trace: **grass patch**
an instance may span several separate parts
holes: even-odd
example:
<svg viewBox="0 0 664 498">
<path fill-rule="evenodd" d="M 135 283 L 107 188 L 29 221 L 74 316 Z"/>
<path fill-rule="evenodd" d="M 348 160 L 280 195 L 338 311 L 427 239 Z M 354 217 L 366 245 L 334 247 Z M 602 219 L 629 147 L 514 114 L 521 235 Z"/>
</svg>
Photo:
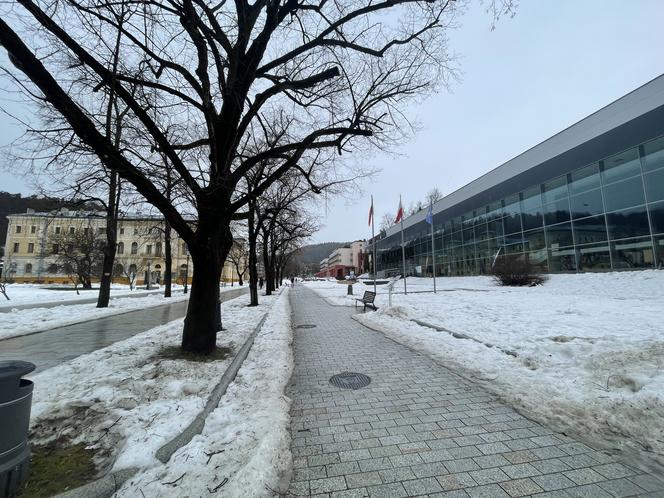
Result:
<svg viewBox="0 0 664 498">
<path fill-rule="evenodd" d="M 226 347 L 217 347 L 214 352 L 208 355 L 202 355 L 184 351 L 178 346 L 166 346 L 156 353 L 154 357 L 155 359 L 178 360 L 183 360 L 197 362 L 211 362 L 226 359 L 233 352 L 232 348 Z"/>
<path fill-rule="evenodd" d="M 30 477 L 19 490 L 15 498 L 37 498 L 48 497 L 78 487 L 95 479 L 97 471 L 93 462 L 94 451 L 85 449 L 85 443 L 70 445 L 66 439 L 62 438 L 44 445 L 31 447 Z"/>
</svg>

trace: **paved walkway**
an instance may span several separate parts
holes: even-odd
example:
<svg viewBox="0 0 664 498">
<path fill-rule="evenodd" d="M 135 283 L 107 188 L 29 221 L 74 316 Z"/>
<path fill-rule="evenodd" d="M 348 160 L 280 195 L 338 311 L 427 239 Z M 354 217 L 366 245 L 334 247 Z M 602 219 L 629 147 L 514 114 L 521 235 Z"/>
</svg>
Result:
<svg viewBox="0 0 664 498">
<path fill-rule="evenodd" d="M 402 497 L 411 496 L 493 498 L 531 496 L 546 498 L 641 496 L 664 497 L 664 483 L 566 436 L 554 432 L 520 415 L 484 390 L 429 359 L 362 326 L 351 318 L 353 309 L 331 306 L 303 285 L 296 286 L 291 294 L 293 310 L 295 368 L 291 384 L 294 473 L 289 496 L 369 497 Z M 340 389 L 329 384 L 330 376 L 344 371 L 363 373 L 372 378 L 370 386 L 355 390 Z M 316 328 L 296 328 L 309 323 Z"/>
<path fill-rule="evenodd" d="M 174 303 L 157 306 L 57 328 L 34 334 L 0 341 L 0 360 L 18 359 L 32 361 L 37 367 L 36 372 L 42 371 L 86 353 L 91 352 L 150 329 L 185 316 L 189 301 L 180 301 Z M 248 286 L 220 293 L 220 298 L 222 302 L 232 299 L 248 291 Z"/>
</svg>

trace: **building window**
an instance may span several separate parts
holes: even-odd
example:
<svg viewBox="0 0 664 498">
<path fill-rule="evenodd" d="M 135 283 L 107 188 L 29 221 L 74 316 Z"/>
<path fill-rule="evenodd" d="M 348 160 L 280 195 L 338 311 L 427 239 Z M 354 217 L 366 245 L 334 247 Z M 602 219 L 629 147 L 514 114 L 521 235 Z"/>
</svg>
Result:
<svg viewBox="0 0 664 498">
<path fill-rule="evenodd" d="M 124 227 L 123 227 L 121 228 L 120 229 L 120 235 L 124 235 Z"/>
<path fill-rule="evenodd" d="M 99 227 L 97 228 L 97 232 L 99 235 L 103 235 L 105 232 L 105 227 Z"/>
<path fill-rule="evenodd" d="M 58 273 L 58 266 L 55 264 L 50 264 L 47 269 L 48 273 L 54 274 Z"/>
<path fill-rule="evenodd" d="M 138 235 L 139 233 L 138 228 L 134 228 L 134 235 Z"/>
<path fill-rule="evenodd" d="M 69 232 L 70 234 L 74 234 L 75 232 L 75 228 L 73 227 L 69 227 Z"/>
<path fill-rule="evenodd" d="M 22 229 L 23 228 L 19 225 L 17 225 L 16 228 L 15 233 L 19 234 L 20 232 L 21 234 Z"/>
<path fill-rule="evenodd" d="M 18 243 L 14 243 L 13 248 L 13 253 L 18 253 L 19 251 L 20 244 Z"/>
<path fill-rule="evenodd" d="M 58 254 L 59 250 L 59 245 L 57 244 L 53 244 L 52 247 L 52 254 Z"/>
<path fill-rule="evenodd" d="M 28 253 L 34 253 L 34 243 L 28 243 Z"/>
<path fill-rule="evenodd" d="M 55 227 L 55 234 L 60 234 L 61 232 L 61 227 L 57 226 L 59 227 Z"/>
<path fill-rule="evenodd" d="M 32 273 L 32 269 L 33 267 L 31 263 L 27 263 L 25 266 L 25 272 L 26 274 L 30 274 Z"/>
<path fill-rule="evenodd" d="M 35 234 L 36 232 L 36 226 L 31 226 L 31 234 Z"/>
<path fill-rule="evenodd" d="M 124 252 L 124 244 L 125 243 L 121 242 L 117 244 L 117 254 L 123 254 Z"/>
<path fill-rule="evenodd" d="M 69 244 L 68 246 L 67 244 L 67 252 L 68 254 L 72 254 L 74 251 L 74 246 L 73 244 Z"/>
<path fill-rule="evenodd" d="M 156 256 L 162 257 L 162 245 L 160 242 L 156 244 L 155 250 Z"/>
<path fill-rule="evenodd" d="M 84 235 L 88 236 L 86 235 L 88 235 L 90 231 L 89 227 L 85 227 L 84 230 Z"/>
<path fill-rule="evenodd" d="M 133 242 L 131 246 L 131 254 L 133 255 L 137 254 L 138 248 L 138 244 L 135 242 Z"/>
<path fill-rule="evenodd" d="M 151 255 L 152 253 L 152 245 L 147 245 L 146 248 L 146 253 L 147 255 Z"/>
</svg>

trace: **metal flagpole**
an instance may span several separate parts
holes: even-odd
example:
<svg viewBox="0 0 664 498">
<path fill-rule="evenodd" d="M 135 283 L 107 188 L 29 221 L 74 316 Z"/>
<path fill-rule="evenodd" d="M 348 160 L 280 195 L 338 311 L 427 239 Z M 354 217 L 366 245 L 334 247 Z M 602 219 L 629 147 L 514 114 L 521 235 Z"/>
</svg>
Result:
<svg viewBox="0 0 664 498">
<path fill-rule="evenodd" d="M 404 287 L 404 291 L 407 295 L 406 273 L 405 246 L 404 240 L 403 223 L 403 209 L 402 205 L 401 196 L 400 197 L 400 201 L 399 208 L 401 211 L 401 217 L 400 221 L 401 229 L 401 235 L 402 257 L 403 273 Z"/>
<path fill-rule="evenodd" d="M 432 255 L 433 275 L 434 293 L 436 293 L 436 266 L 435 259 L 434 226 L 432 206 L 432 203 L 430 203 L 430 207 L 431 225 L 431 233 Z"/>
<path fill-rule="evenodd" d="M 373 208 L 373 194 L 371 197 L 371 205 L 372 215 L 371 219 L 372 223 L 371 229 L 372 228 L 373 253 L 373 273 L 374 281 L 373 285 L 374 289 L 374 293 L 376 293 L 377 266 L 376 251 L 376 243 L 374 226 L 374 222 L 375 214 Z"/>
</svg>

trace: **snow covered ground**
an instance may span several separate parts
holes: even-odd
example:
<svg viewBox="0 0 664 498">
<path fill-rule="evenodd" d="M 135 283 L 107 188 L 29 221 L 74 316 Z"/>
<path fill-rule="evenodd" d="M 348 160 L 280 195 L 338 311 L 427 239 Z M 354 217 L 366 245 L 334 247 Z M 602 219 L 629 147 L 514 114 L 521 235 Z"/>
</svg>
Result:
<svg viewBox="0 0 664 498">
<path fill-rule="evenodd" d="M 62 437 L 68 438 L 74 443 L 83 443 L 95 451 L 95 459 L 101 472 L 136 467 L 143 469 L 161 465 L 155 457 L 156 450 L 186 427 L 203 407 L 210 393 L 247 337 L 264 314 L 270 310 L 279 298 L 262 296 L 260 307 L 247 308 L 247 296 L 242 296 L 221 304 L 225 330 L 218 335 L 218 346 L 232 348 L 232 354 L 226 359 L 207 362 L 168 359 L 159 355 L 163 347 L 179 345 L 183 320 L 177 320 L 32 376 L 35 386 L 31 424 L 33 444 L 37 444 Z M 259 432 L 250 421 L 259 420 L 258 413 L 248 413 L 248 407 L 244 405 L 245 414 L 242 418 L 225 422 L 224 416 L 215 418 L 218 430 L 232 423 L 237 425 L 226 437 L 244 428 L 254 433 L 252 437 L 259 441 Z M 264 381 L 270 388 L 277 385 L 284 374 L 277 372 L 257 372 L 245 378 L 246 388 L 255 389 Z M 271 364 L 288 372 L 288 359 L 282 351 L 270 351 L 281 354 Z M 282 333 L 277 324 L 284 321 L 280 316 L 263 334 L 263 341 L 270 341 L 269 332 Z M 272 398 L 270 393 L 259 402 L 268 403 Z M 234 397 L 238 387 L 228 391 Z M 232 410 L 225 417 L 236 416 Z M 265 430 L 266 423 L 263 419 L 261 430 Z"/>
<path fill-rule="evenodd" d="M 88 298 L 96 298 L 98 293 L 98 289 L 85 290 L 79 288 L 80 296 L 75 292 L 72 285 L 56 284 L 28 284 L 17 283 L 13 284 L 7 284 L 6 288 L 10 301 L 6 300 L 4 296 L 0 294 L 0 307 L 10 307 L 16 305 L 63 302 Z M 116 297 L 151 292 L 144 289 L 136 289 L 130 292 L 129 285 L 119 284 L 113 284 L 111 288 L 111 296 Z M 174 284 L 173 289 L 177 289 L 182 290 L 182 286 L 175 286 Z"/>
<path fill-rule="evenodd" d="M 108 308 L 96 308 L 96 303 L 62 305 L 49 308 L 42 308 L 38 307 L 21 310 L 17 309 L 0 314 L 0 340 L 31 334 L 55 328 L 118 314 L 186 300 L 190 296 L 182 293 L 181 289 L 173 292 L 172 297 L 167 299 L 161 294 L 144 295 L 143 297 L 124 297 L 112 298 Z M 220 289 L 220 293 L 240 288 L 238 287 L 225 287 Z"/>
<path fill-rule="evenodd" d="M 287 287 L 277 299 L 236 379 L 229 387 L 218 407 L 207 419 L 203 432 L 175 453 L 167 464 L 151 468 L 131 479 L 116 493 L 115 497 L 130 497 L 143 496 L 150 498 L 169 496 L 193 496 L 254 497 L 273 496 L 287 491 L 292 465 L 290 449 L 289 414 L 290 400 L 283 394 L 294 366 L 291 349 L 292 335 Z"/>
<path fill-rule="evenodd" d="M 376 302 L 380 311 L 355 315 L 358 321 L 440 361 L 450 368 L 481 383 L 530 416 L 560 429 L 583 435 L 587 439 L 610 446 L 651 451 L 662 457 L 664 448 L 664 271 L 552 275 L 543 286 L 528 288 L 499 287 L 488 277 L 437 278 L 438 293 L 403 293 L 403 282 L 396 283 L 392 307 L 387 306 L 386 286 L 379 286 Z M 353 305 L 352 296 L 345 296 L 346 286 L 330 282 L 309 282 L 309 286 L 335 304 Z M 408 278 L 408 290 L 432 290 L 432 279 Z M 357 297 L 372 287 L 359 284 L 353 289 Z"/>
</svg>

